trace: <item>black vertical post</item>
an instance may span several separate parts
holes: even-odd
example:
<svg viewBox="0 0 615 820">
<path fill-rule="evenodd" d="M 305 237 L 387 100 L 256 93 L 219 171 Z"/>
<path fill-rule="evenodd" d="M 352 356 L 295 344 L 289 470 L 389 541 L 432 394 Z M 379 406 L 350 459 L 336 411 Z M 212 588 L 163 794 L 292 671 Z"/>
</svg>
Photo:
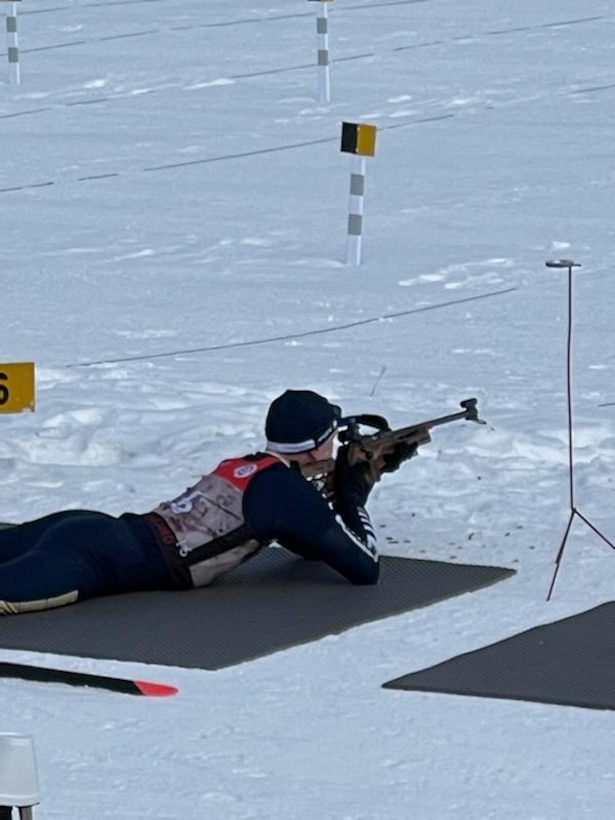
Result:
<svg viewBox="0 0 615 820">
<path fill-rule="evenodd" d="M 566 366 L 566 385 L 568 428 L 568 461 L 569 483 L 569 519 L 555 561 L 555 568 L 547 596 L 547 602 L 551 599 L 556 580 L 563 557 L 565 547 L 575 517 L 579 517 L 591 530 L 613 549 L 615 549 L 615 545 L 608 539 L 576 508 L 575 497 L 574 463 L 573 426 L 572 368 L 573 309 L 573 284 L 572 271 L 573 267 L 580 267 L 580 264 L 570 260 L 563 259 L 548 261 L 544 264 L 549 268 L 568 268 L 568 320 Z"/>
</svg>

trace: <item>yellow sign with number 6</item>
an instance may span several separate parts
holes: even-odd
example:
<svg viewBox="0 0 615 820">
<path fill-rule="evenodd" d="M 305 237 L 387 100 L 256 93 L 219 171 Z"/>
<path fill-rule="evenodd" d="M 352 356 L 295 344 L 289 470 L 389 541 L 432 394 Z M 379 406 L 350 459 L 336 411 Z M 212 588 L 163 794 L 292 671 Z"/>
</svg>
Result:
<svg viewBox="0 0 615 820">
<path fill-rule="evenodd" d="M 0 413 L 16 413 L 26 411 L 35 411 L 35 368 L 34 363 L 12 363 L 4 364 L 0 363 Z"/>
</svg>

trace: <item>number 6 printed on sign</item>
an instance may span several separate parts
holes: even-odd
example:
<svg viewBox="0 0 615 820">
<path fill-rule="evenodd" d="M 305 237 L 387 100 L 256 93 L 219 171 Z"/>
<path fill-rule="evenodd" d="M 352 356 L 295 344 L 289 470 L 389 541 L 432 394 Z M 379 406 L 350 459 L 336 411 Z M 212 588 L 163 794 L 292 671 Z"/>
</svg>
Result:
<svg viewBox="0 0 615 820">
<path fill-rule="evenodd" d="M 0 413 L 17 413 L 29 410 L 34 412 L 35 406 L 35 368 L 34 363 L 13 363 L 7 364 L 1 363 L 0 368 Z"/>
</svg>

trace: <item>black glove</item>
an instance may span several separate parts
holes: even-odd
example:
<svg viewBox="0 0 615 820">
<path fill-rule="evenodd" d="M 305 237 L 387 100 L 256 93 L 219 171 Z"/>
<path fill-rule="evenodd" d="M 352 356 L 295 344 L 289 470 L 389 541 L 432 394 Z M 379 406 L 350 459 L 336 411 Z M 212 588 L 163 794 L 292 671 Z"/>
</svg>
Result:
<svg viewBox="0 0 615 820">
<path fill-rule="evenodd" d="M 372 473 L 369 462 L 363 460 L 351 465 L 348 461 L 348 447 L 341 447 L 337 454 L 334 475 L 334 483 L 335 497 L 341 502 L 351 500 L 358 506 L 364 506 L 374 483 Z"/>
<path fill-rule="evenodd" d="M 383 457 L 384 466 L 382 468 L 382 473 L 394 473 L 401 465 L 401 464 L 416 455 L 418 447 L 416 442 L 409 443 L 405 442 L 399 442 L 392 451 L 384 454 Z"/>
</svg>

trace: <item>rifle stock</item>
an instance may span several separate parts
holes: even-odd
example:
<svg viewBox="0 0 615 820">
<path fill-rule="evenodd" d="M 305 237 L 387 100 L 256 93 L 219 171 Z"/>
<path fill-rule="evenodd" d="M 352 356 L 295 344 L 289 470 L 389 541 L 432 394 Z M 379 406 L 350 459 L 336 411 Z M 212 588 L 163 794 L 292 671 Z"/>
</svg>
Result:
<svg viewBox="0 0 615 820">
<path fill-rule="evenodd" d="M 459 420 L 468 420 L 480 424 L 486 424 L 478 415 L 477 400 L 473 398 L 460 402 L 462 411 L 428 420 L 423 422 L 394 430 L 389 428 L 386 420 L 379 416 L 366 415 L 347 418 L 344 421 L 347 426 L 340 435 L 342 447 L 347 449 L 348 464 L 355 464 L 362 461 L 369 462 L 371 477 L 374 483 L 380 480 L 385 464 L 385 456 L 393 452 L 399 444 L 415 444 L 421 446 L 431 441 L 430 431 L 433 427 Z M 302 474 L 315 485 L 326 498 L 333 498 L 334 492 L 335 459 L 330 459 L 302 466 Z M 380 428 L 374 433 L 361 435 L 359 431 L 361 424 Z"/>
</svg>

